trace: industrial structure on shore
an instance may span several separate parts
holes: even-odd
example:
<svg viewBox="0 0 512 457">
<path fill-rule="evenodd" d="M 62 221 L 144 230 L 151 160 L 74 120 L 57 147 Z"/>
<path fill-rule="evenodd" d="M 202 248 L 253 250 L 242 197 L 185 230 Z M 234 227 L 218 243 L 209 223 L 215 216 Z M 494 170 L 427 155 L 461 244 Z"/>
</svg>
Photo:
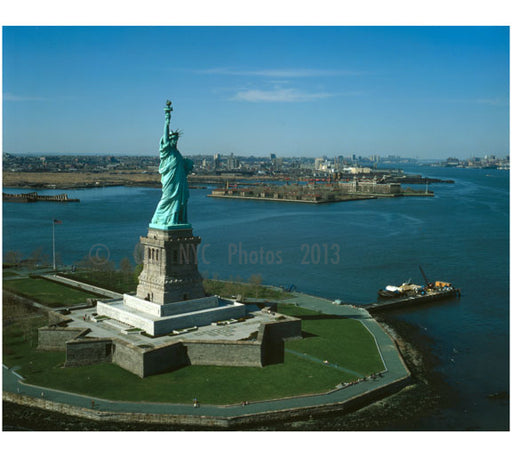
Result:
<svg viewBox="0 0 512 457">
<path fill-rule="evenodd" d="M 239 184 L 231 186 L 227 183 L 225 187 L 212 190 L 210 197 L 223 198 L 266 200 L 288 202 L 321 203 L 380 198 L 387 198 L 407 196 L 431 196 L 435 194 L 427 188 L 420 190 L 409 188 L 403 189 L 399 183 L 392 183 L 384 184 L 373 181 L 362 181 L 355 180 L 346 182 L 318 183 L 314 181 L 307 184 L 291 184 L 279 185 L 273 184 L 257 185 Z"/>
</svg>

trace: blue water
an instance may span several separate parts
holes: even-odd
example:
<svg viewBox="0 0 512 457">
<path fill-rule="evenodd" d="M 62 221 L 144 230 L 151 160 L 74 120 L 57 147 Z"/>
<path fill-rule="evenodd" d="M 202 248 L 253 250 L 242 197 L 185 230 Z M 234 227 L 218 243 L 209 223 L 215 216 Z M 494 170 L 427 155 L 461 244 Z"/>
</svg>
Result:
<svg viewBox="0 0 512 457">
<path fill-rule="evenodd" d="M 421 265 L 431 280 L 447 280 L 462 288 L 462 300 L 399 311 L 400 318 L 417 325 L 434 343 L 433 350 L 440 360 L 439 369 L 457 393 L 455 405 L 447 406 L 440 414 L 425 420 L 424 428 L 500 430 L 508 428 L 509 404 L 506 400 L 488 399 L 488 394 L 509 390 L 509 172 L 496 170 L 410 168 L 411 172 L 455 180 L 456 184 L 433 184 L 434 198 L 410 198 L 358 201 L 326 205 L 288 204 L 259 201 L 237 201 L 207 198 L 207 189 L 191 190 L 189 212 L 194 231 L 203 240 L 199 254 L 200 270 L 207 277 L 248 279 L 252 274 L 261 274 L 264 283 L 279 285 L 295 284 L 300 291 L 357 303 L 373 302 L 378 289 L 388 284 L 398 284 L 410 278 L 416 283 L 423 281 L 417 265 Z M 160 195 L 160 189 L 117 188 L 66 191 L 70 196 L 80 198 L 81 203 L 3 203 L 3 253 L 15 249 L 27 255 L 40 246 L 51 256 L 53 218 L 61 220 L 63 225 L 56 225 L 56 249 L 63 263 L 72 264 L 101 248 L 100 255 L 117 262 L 125 257 L 132 259 L 139 236 L 144 235 Z"/>
</svg>

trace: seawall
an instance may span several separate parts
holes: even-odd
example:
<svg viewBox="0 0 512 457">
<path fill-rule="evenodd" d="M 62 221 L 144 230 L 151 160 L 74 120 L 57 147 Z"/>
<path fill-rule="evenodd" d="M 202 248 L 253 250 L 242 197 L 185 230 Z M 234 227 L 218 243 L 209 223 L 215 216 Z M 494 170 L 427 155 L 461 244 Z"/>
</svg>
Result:
<svg viewBox="0 0 512 457">
<path fill-rule="evenodd" d="M 408 376 L 386 385 L 353 397 L 345 401 L 277 410 L 272 410 L 251 413 L 247 406 L 247 413 L 239 414 L 232 414 L 229 407 L 219 407 L 220 414 L 215 416 L 202 414 L 201 407 L 194 410 L 194 414 L 183 414 L 161 413 L 107 411 L 76 406 L 10 392 L 3 392 L 3 400 L 20 405 L 37 408 L 77 417 L 93 420 L 99 422 L 139 423 L 144 424 L 163 424 L 193 427 L 201 427 L 223 429 L 231 429 L 244 428 L 278 422 L 288 422 L 333 414 L 348 413 L 354 411 L 383 398 L 398 392 L 410 383 L 410 377 Z"/>
</svg>

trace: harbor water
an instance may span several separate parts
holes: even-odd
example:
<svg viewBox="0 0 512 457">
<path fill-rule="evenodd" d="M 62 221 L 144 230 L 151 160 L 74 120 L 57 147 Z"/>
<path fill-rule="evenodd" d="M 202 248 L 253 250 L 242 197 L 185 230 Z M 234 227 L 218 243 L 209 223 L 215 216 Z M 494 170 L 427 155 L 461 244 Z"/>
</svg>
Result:
<svg viewBox="0 0 512 457">
<path fill-rule="evenodd" d="M 431 342 L 431 350 L 440 362 L 436 367 L 454 392 L 454 400 L 434 414 L 422 419 L 418 427 L 433 430 L 506 430 L 509 425 L 509 171 L 417 167 L 406 171 L 444 179 L 453 179 L 455 184 L 430 184 L 429 189 L 435 192 L 434 198 L 412 197 L 357 201 L 320 205 L 208 198 L 209 189 L 190 189 L 189 216 L 195 234 L 202 238 L 198 259 L 200 271 L 208 278 L 248 280 L 252 275 L 261 275 L 262 283 L 286 286 L 295 285 L 299 291 L 351 303 L 364 304 L 377 300 L 377 290 L 389 284 L 398 285 L 410 279 L 415 283 L 424 283 L 418 265 L 422 266 L 429 279 L 451 282 L 462 290 L 462 298 L 393 311 L 394 316 L 416 326 Z M 39 247 L 51 260 L 53 219 L 63 222 L 55 226 L 56 250 L 61 264 L 72 265 L 87 257 L 97 261 L 109 260 L 119 264 L 120 259 L 129 258 L 134 264 L 138 257 L 136 247 L 139 237 L 147 234 L 147 227 L 160 197 L 160 189 L 112 187 L 96 189 L 37 191 L 41 194 L 68 193 L 70 198 L 79 198 L 81 203 L 3 203 L 3 253 L 18 251 L 27 257 Z M 3 189 L 11 193 L 30 190 Z"/>
</svg>

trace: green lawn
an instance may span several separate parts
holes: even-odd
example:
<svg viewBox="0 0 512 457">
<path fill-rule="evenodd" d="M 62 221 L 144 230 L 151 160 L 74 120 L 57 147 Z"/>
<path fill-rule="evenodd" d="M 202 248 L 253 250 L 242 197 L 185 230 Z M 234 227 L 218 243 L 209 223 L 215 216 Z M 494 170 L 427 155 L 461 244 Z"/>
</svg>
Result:
<svg viewBox="0 0 512 457">
<path fill-rule="evenodd" d="M 47 360 L 40 359 L 40 353 L 35 350 L 37 343 L 37 328 L 46 325 L 48 321 L 46 316 L 39 314 L 32 315 L 26 314 L 18 323 L 10 325 L 4 325 L 2 330 L 3 350 L 3 363 L 9 367 L 18 365 L 26 369 L 31 366 L 40 369 L 47 366 Z M 53 357 L 57 360 L 57 355 L 62 357 L 62 353 L 52 353 Z"/>
<path fill-rule="evenodd" d="M 302 329 L 305 339 L 287 342 L 286 347 L 295 351 L 328 361 L 340 366 L 365 375 L 383 370 L 384 366 L 376 347 L 374 338 L 362 323 L 356 320 L 343 318 L 333 315 L 326 315 L 313 311 L 287 304 L 279 304 L 278 311 L 284 314 L 291 315 L 302 318 Z"/>
<path fill-rule="evenodd" d="M 78 271 L 74 273 L 61 273 L 62 276 L 109 290 L 120 293 L 128 293 L 136 290 L 138 282 L 133 273 L 127 273 L 111 270 L 113 271 Z"/>
<path fill-rule="evenodd" d="M 60 368 L 54 353 L 42 354 L 47 361 L 47 366 L 43 371 L 37 367 L 21 371 L 30 383 L 112 400 L 188 403 L 196 396 L 202 403 L 217 404 L 231 404 L 243 401 L 255 401 L 332 390 L 338 383 L 354 379 L 336 370 L 287 354 L 285 363 L 262 368 L 242 367 L 188 366 L 170 373 L 161 374 L 142 379 L 112 364 L 107 363 L 98 365 L 72 368 Z M 64 362 L 64 354 L 60 353 L 60 361 Z"/>
<path fill-rule="evenodd" d="M 2 273 L 3 277 L 6 278 L 11 277 L 15 277 L 19 275 L 16 272 L 7 270 L 4 269 Z"/>
<path fill-rule="evenodd" d="M 372 336 L 360 321 L 349 319 L 327 319 L 325 320 L 303 320 L 302 329 L 308 336 L 301 340 L 291 341 L 286 344 L 287 348 L 333 363 L 366 376 L 384 369 L 381 359 Z"/>
<path fill-rule="evenodd" d="M 97 298 L 98 295 L 86 291 L 82 291 L 71 287 L 41 278 L 24 278 L 11 280 L 3 282 L 3 288 L 17 294 L 34 300 L 37 302 L 54 307 L 69 305 L 85 302 L 87 298 Z"/>
<path fill-rule="evenodd" d="M 273 300 L 281 300 L 291 297 L 291 295 L 278 289 L 266 287 L 262 285 L 228 281 L 222 281 L 210 279 L 205 279 L 203 283 L 206 293 L 210 295 L 218 295 L 224 297 L 228 297 L 240 295 L 244 297 L 257 298 Z"/>
</svg>

